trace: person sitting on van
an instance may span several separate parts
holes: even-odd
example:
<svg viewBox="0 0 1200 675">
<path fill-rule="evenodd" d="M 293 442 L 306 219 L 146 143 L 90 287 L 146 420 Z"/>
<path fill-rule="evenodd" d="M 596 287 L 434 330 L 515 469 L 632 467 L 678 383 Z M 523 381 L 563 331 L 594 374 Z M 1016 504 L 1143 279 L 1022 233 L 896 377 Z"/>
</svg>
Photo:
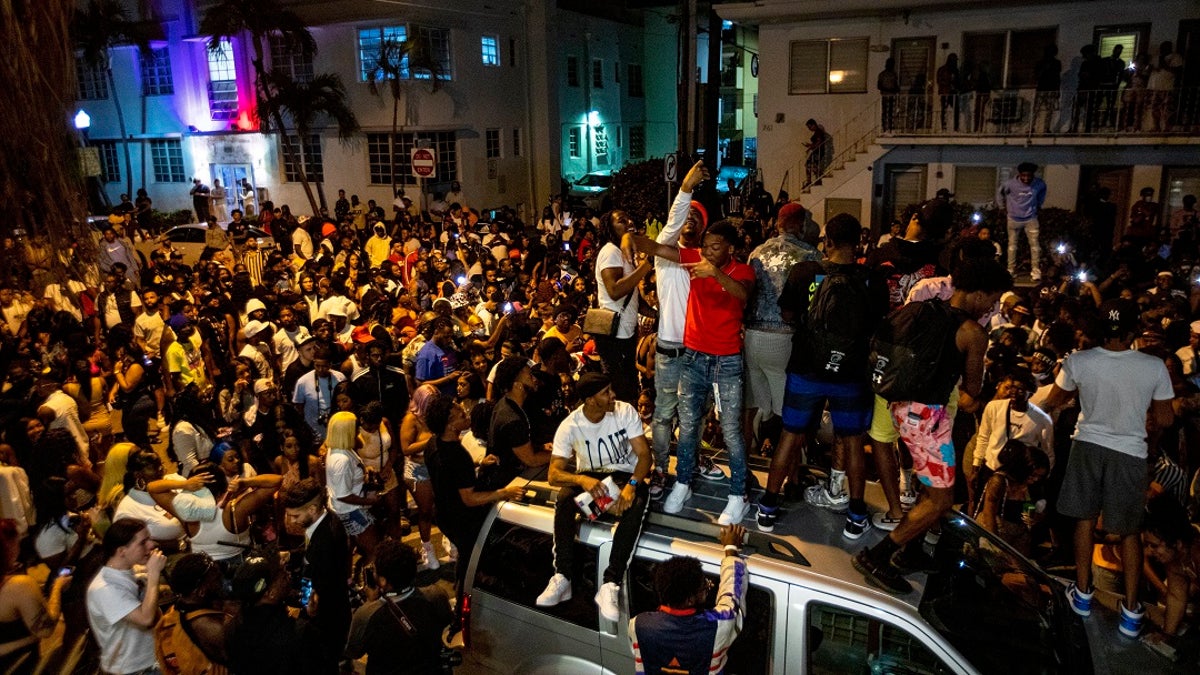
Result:
<svg viewBox="0 0 1200 675">
<path fill-rule="evenodd" d="M 550 483 L 559 488 L 554 519 L 554 573 L 547 587 L 535 600 L 538 607 L 549 607 L 571 599 L 574 544 L 576 533 L 576 518 L 580 511 L 575 498 L 586 492 L 595 500 L 615 500 L 610 509 L 618 518 L 609 565 L 604 572 L 604 582 L 594 598 L 602 615 L 610 621 L 618 621 L 620 584 L 642 529 L 649 493 L 646 479 L 652 467 L 652 456 L 638 412 L 632 404 L 617 400 L 609 376 L 587 372 L 579 380 L 575 390 L 582 403 L 559 426 L 554 439 L 548 478 Z M 608 477 L 615 483 L 620 493 L 611 495 L 603 482 Z M 568 470 L 568 463 L 574 457 L 576 472 Z"/>
<path fill-rule="evenodd" d="M 699 560 L 689 556 L 675 556 L 660 564 L 655 572 L 654 586 L 661 604 L 658 610 L 645 612 L 631 619 L 628 634 L 633 647 L 637 675 L 657 675 L 661 673 L 684 673 L 699 675 L 724 672 L 730 646 L 742 630 L 748 574 L 746 563 L 738 554 L 746 532 L 741 525 L 722 527 L 718 539 L 725 548 L 715 606 L 710 611 L 702 609 L 713 586 L 704 574 Z"/>
</svg>

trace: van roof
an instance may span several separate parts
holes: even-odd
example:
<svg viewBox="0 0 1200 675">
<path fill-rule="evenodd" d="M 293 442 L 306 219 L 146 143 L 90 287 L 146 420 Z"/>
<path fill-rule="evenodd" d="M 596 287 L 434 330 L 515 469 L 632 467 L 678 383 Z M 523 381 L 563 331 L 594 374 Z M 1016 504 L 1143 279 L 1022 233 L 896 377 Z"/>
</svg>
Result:
<svg viewBox="0 0 1200 675">
<path fill-rule="evenodd" d="M 851 564 L 851 557 L 863 548 L 872 546 L 886 536 L 886 532 L 873 528 L 856 541 L 841 536 L 846 516 L 802 502 L 784 505 L 772 533 L 757 530 L 753 507 L 743 524 L 747 532 L 747 552 L 753 556 L 756 568 L 765 572 L 763 565 L 773 568 L 780 577 L 798 573 L 815 574 L 859 590 L 875 594 L 889 602 L 900 602 L 916 609 L 923 592 L 926 574 L 914 574 L 907 577 L 915 589 L 905 596 L 893 596 L 870 586 Z M 692 481 L 693 497 L 679 514 L 671 515 L 662 511 L 662 500 L 652 502 L 642 540 L 643 545 L 652 545 L 654 538 L 663 537 L 659 547 L 665 551 L 673 540 L 716 547 L 716 539 L 719 528 L 715 521 L 726 503 L 728 481 Z M 522 504 L 509 504 L 504 508 L 547 509 L 551 520 L 557 489 L 545 482 L 534 480 L 525 485 L 527 492 L 536 495 Z M 884 510 L 886 502 L 878 485 L 868 482 L 866 500 L 872 510 Z"/>
</svg>

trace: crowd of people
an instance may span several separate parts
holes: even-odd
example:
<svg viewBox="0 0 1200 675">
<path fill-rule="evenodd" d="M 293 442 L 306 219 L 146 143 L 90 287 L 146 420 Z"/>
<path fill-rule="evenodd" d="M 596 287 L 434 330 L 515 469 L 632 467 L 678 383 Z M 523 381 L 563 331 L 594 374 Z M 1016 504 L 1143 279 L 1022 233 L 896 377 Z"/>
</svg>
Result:
<svg viewBox="0 0 1200 675">
<path fill-rule="evenodd" d="M 966 133 L 1027 131 L 1031 134 L 1162 131 L 1193 128 L 1200 120 L 1200 94 L 1181 87 L 1185 60 L 1170 41 L 1163 41 L 1155 51 L 1139 51 L 1130 62 L 1123 58 L 1124 44 L 1114 44 L 1106 55 L 1094 44 L 1084 45 L 1073 63 L 1064 71 L 1057 44 L 1045 44 L 1040 54 L 1021 54 L 1027 61 L 1020 74 L 1008 73 L 1011 84 L 1006 88 L 1001 65 L 983 59 L 959 61 L 958 55 L 952 52 L 930 77 L 928 70 L 913 75 L 907 83 L 902 82 L 894 59 L 889 57 L 875 84 L 881 95 L 881 131 L 910 133 L 933 129 L 940 133 Z M 1024 102 L 1011 96 L 1015 89 L 1032 90 L 1032 99 Z"/>
<path fill-rule="evenodd" d="M 333 672 L 366 654 L 368 672 L 431 672 L 442 666 L 442 629 L 453 625 L 462 595 L 414 585 L 418 570 L 435 570 L 473 548 L 491 503 L 523 496 L 514 478 L 545 479 L 558 488 L 553 575 L 536 604 L 551 607 L 572 597 L 572 540 L 582 502 L 617 514 L 613 552 L 595 603 L 614 621 L 625 569 L 652 501 L 669 514 L 688 508 L 696 480 L 721 481 L 729 490 L 717 523 L 733 528 L 751 515 L 770 532 L 785 504 L 799 500 L 847 514 L 843 535 L 853 542 L 873 527 L 891 532 L 852 562 L 871 584 L 900 595 L 912 589 L 905 576 L 932 564 L 922 544 L 954 503 L 1031 557 L 1075 559 L 1079 576 L 1068 594 L 1076 611 L 1086 615 L 1097 587 L 1123 594 L 1123 632 L 1141 632 L 1146 596 L 1167 603 L 1164 636 L 1180 629 L 1196 554 L 1192 480 L 1200 466 L 1200 388 L 1196 218 L 1154 226 L 1085 262 L 1037 243 L 1036 212 L 1046 191 L 1028 164 L 998 194 L 1013 239 L 1023 230 L 1034 245 L 1034 286 L 1015 289 L 1000 247 L 974 224 L 955 222 L 948 194 L 915 207 L 878 243 L 855 218 L 842 214 L 819 226 L 802 205 L 751 195 L 736 213 L 702 200 L 709 173 L 700 162 L 688 172 L 665 220 L 638 223 L 621 209 L 598 215 L 555 198 L 532 223 L 503 207 L 482 218 L 458 185 L 423 212 L 399 194 L 389 214 L 340 191 L 332 216 L 298 217 L 267 202 L 252 220 L 237 210 L 224 228 L 211 213 L 204 253 L 186 262 L 166 241 L 144 261 L 130 241 L 139 227 L 136 208 L 118 207 L 99 239 L 101 267 L 56 276 L 18 263 L 5 270 L 0 295 L 0 339 L 6 376 L 0 389 L 4 496 L 0 540 L 11 570 L 0 587 L 0 620 L 11 626 L 0 647 L 5 672 L 33 672 L 40 642 L 64 619 L 63 649 L 45 658 L 91 657 L 105 673 L 183 672 L 196 662 L 232 672 Z M 869 450 L 888 508 L 871 514 L 864 499 Z M 746 462 L 752 452 L 772 456 L 761 498 Z M 246 233 L 251 224 L 275 240 L 264 251 Z M 815 483 L 805 466 L 823 463 L 829 474 Z M 17 572 L 45 565 L 45 584 Z M 1108 536 L 1094 560 L 1093 532 Z M 692 602 L 676 588 L 672 608 Z"/>
</svg>

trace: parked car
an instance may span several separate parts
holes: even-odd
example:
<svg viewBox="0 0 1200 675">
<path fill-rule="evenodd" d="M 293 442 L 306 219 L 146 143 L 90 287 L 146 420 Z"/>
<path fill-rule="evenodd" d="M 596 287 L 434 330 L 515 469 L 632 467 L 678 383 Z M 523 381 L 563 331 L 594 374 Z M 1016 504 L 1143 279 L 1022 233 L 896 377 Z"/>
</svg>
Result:
<svg viewBox="0 0 1200 675">
<path fill-rule="evenodd" d="M 187 224 L 173 227 L 169 229 L 157 238 L 135 244 L 135 248 L 143 257 L 148 259 L 152 251 L 159 247 L 159 241 L 164 237 L 170 241 L 173 248 L 182 253 L 182 263 L 192 266 L 196 264 L 205 248 L 205 232 L 208 226 L 199 224 Z M 254 238 L 257 242 L 259 250 L 272 251 L 276 248 L 276 243 L 273 237 L 257 227 L 251 226 L 249 230 L 250 237 Z M 221 224 L 222 228 L 226 228 L 226 224 Z"/>
<path fill-rule="evenodd" d="M 579 202 L 596 211 L 608 211 L 611 207 L 610 190 L 614 179 L 610 171 L 588 173 L 572 184 L 568 194 L 569 199 L 573 202 Z"/>
<path fill-rule="evenodd" d="M 728 673 L 749 674 L 901 673 L 907 675 L 942 673 L 1010 673 L 1185 672 L 1135 641 L 1119 639 L 1112 613 L 1095 612 L 1087 624 L 1066 605 L 1062 584 L 960 513 L 948 515 L 933 554 L 941 568 L 933 574 L 909 576 L 916 589 L 906 597 L 893 597 L 869 586 L 850 564 L 851 554 L 887 534 L 873 530 L 853 545 L 841 536 L 844 516 L 800 503 L 780 520 L 773 534 L 750 532 L 744 549 L 750 573 L 743 630 L 729 650 Z M 600 616 L 594 601 L 611 548 L 611 521 L 582 522 L 577 542 L 572 599 L 552 608 L 538 608 L 534 601 L 552 574 L 553 489 L 543 483 L 529 483 L 526 503 L 507 502 L 494 507 L 467 563 L 464 669 L 469 672 L 540 673 L 634 673 L 628 634 L 629 617 L 659 607 L 652 583 L 656 565 L 674 555 L 695 556 L 715 584 L 723 551 L 716 539 L 715 515 L 725 500 L 710 496 L 712 512 L 687 509 L 681 517 L 651 512 L 622 586 L 621 619 L 613 623 Z"/>
</svg>

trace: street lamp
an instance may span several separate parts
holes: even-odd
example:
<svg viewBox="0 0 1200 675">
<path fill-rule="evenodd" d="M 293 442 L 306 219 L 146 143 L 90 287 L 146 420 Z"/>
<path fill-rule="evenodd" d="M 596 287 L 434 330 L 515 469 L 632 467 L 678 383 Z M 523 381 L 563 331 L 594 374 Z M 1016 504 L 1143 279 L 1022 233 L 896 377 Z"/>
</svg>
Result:
<svg viewBox="0 0 1200 675">
<path fill-rule="evenodd" d="M 85 132 L 90 128 L 91 116 L 82 109 L 77 111 L 74 117 L 74 125 L 77 130 Z"/>
</svg>

